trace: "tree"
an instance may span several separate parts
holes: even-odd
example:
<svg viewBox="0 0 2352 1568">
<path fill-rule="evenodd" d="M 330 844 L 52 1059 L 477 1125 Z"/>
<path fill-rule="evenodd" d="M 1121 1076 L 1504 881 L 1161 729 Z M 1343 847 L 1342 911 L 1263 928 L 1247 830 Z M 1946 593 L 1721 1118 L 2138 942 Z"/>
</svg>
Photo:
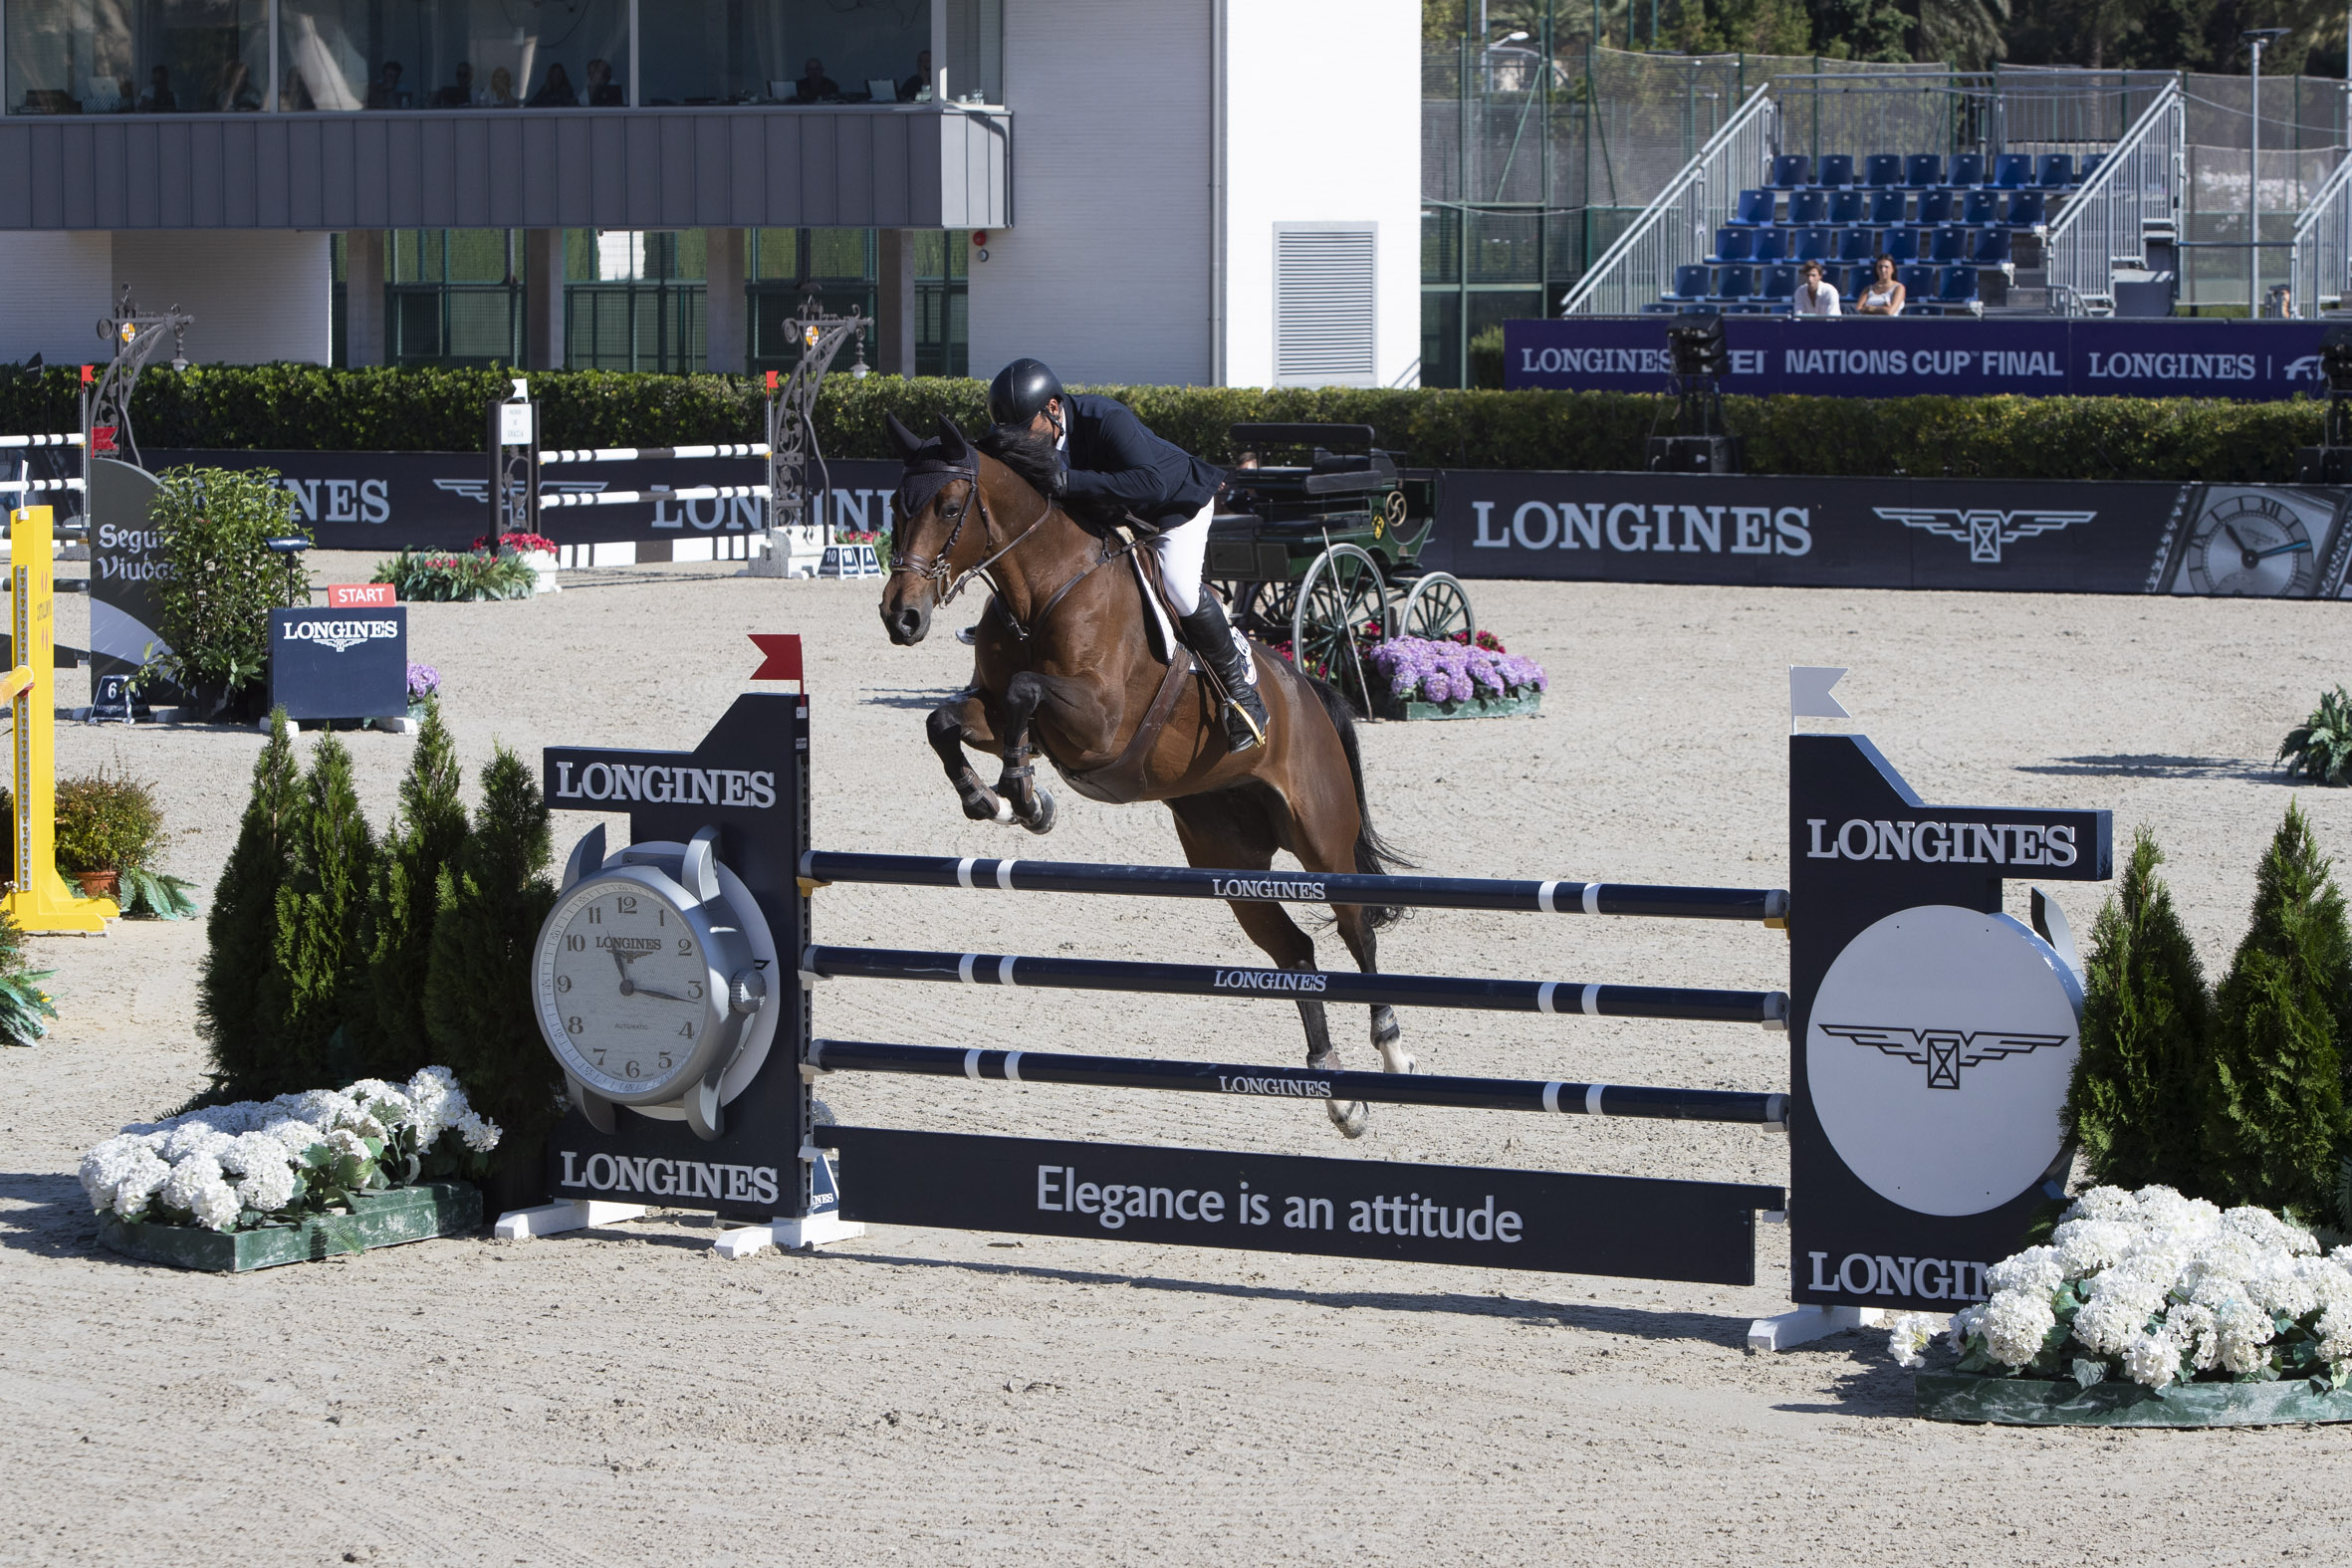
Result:
<svg viewBox="0 0 2352 1568">
<path fill-rule="evenodd" d="M 561 1076 L 540 1034 L 531 984 L 531 956 L 541 924 L 555 903 L 556 890 L 544 874 L 550 858 L 551 831 L 547 807 L 530 769 L 502 746 L 482 774 L 482 799 L 469 835 L 437 880 L 437 911 L 424 994 L 424 1019 L 438 1059 L 456 1073 L 476 1108 L 503 1126 L 500 1162 L 537 1160 L 539 1142 L 555 1119 Z"/>
<path fill-rule="evenodd" d="M 254 768 L 252 790 L 236 843 L 213 892 L 198 999 L 200 1027 L 207 1040 L 215 1092 L 234 1098 L 253 1097 L 278 1080 L 277 1018 L 264 1000 L 270 994 L 277 897 L 285 881 L 290 819 L 298 807 L 298 777 L 287 719 L 282 708 L 273 714 L 270 738 Z"/>
<path fill-rule="evenodd" d="M 2212 1004 L 2202 967 L 2157 868 L 2165 857 L 2145 827 L 2137 835 L 2117 895 L 2108 901 L 2095 923 L 2087 963 L 2081 1045 L 2062 1120 L 2095 1183 L 2131 1188 L 2159 1182 L 2194 1191 L 2203 1189 L 2201 1085 Z"/>
<path fill-rule="evenodd" d="M 2206 1144 L 2222 1200 L 2294 1212 L 2306 1219 L 2333 1219 L 2339 1162 L 2352 1144 L 2352 1121 L 2347 1115 L 2342 1046 L 2352 1022 L 2352 931 L 2347 930 L 2345 905 L 2302 813 L 2291 804 L 2260 866 L 2250 926 L 2217 995 L 2214 1036 L 2206 1090 Z"/>
<path fill-rule="evenodd" d="M 467 837 L 467 820 L 460 793 L 462 777 L 437 701 L 430 700 L 407 775 L 401 785 L 399 814 L 378 855 L 369 889 L 366 929 L 367 972 L 366 999 L 372 1017 L 366 1072 L 384 1078 L 403 1078 L 433 1060 L 424 1007 L 440 878 Z"/>
<path fill-rule="evenodd" d="M 294 821 L 286 880 L 276 893 L 272 961 L 281 988 L 282 1066 L 295 1075 L 279 1092 L 345 1082 L 357 1075 L 368 1051 L 373 1019 L 356 1001 L 364 995 L 364 945 L 359 936 L 375 845 L 353 784 L 350 753 L 331 732 L 317 742 Z"/>
</svg>

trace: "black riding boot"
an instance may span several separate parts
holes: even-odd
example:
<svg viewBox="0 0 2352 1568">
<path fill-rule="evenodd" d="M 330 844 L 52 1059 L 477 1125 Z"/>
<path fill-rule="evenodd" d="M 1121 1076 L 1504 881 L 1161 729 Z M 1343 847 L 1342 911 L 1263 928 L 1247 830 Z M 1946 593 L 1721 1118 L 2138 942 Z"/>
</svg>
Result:
<svg viewBox="0 0 2352 1568">
<path fill-rule="evenodd" d="M 1197 609 L 1180 621 L 1189 646 L 1212 669 L 1231 699 L 1224 710 L 1229 749 L 1238 754 L 1261 745 L 1270 723 L 1268 711 L 1249 675 L 1249 662 L 1240 637 L 1230 623 L 1217 596 L 1204 588 Z"/>
</svg>

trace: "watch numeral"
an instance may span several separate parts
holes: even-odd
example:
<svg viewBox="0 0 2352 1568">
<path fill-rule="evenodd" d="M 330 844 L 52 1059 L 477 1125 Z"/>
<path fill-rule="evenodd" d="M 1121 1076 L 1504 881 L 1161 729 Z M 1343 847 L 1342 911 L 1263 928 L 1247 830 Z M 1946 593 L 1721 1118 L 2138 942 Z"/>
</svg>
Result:
<svg viewBox="0 0 2352 1568">
<path fill-rule="evenodd" d="M 584 1033 L 585 1027 L 583 1018 L 579 1015 L 572 1015 L 567 1020 L 568 1032 L 576 1036 Z"/>
<path fill-rule="evenodd" d="M 702 1000 L 704 993 L 703 985 L 700 981 L 689 982 L 689 1000 Z"/>
<path fill-rule="evenodd" d="M 557 975 L 555 983 L 555 988 L 560 994 L 569 992 L 572 988 L 572 982 L 570 977 L 565 975 Z"/>
<path fill-rule="evenodd" d="M 626 1076 L 631 1079 L 637 1079 L 640 1075 L 639 1063 L 632 1056 L 624 1065 L 624 1071 Z"/>
<path fill-rule="evenodd" d="M 690 955 L 693 951 L 693 945 L 691 939 L 681 937 L 678 941 L 677 951 L 681 955 Z"/>
<path fill-rule="evenodd" d="M 587 911 L 587 924 L 601 924 L 601 907 L 591 904 Z"/>
<path fill-rule="evenodd" d="M 637 898 L 632 895 L 617 895 L 616 900 L 617 913 L 621 915 L 633 915 L 637 913 Z"/>
<path fill-rule="evenodd" d="M 666 926 L 666 907 L 657 905 L 657 926 Z"/>
<path fill-rule="evenodd" d="M 605 1065 L 606 1048 L 591 1048 L 595 1059 L 595 1065 L 601 1067 Z"/>
<path fill-rule="evenodd" d="M 693 1035 L 693 1023 L 689 1021 L 682 1025 L 679 1031 L 679 1036 L 691 1039 Z"/>
<path fill-rule="evenodd" d="M 566 950 L 576 952 L 585 951 L 587 947 L 587 940 L 585 935 L 575 934 L 568 934 L 565 939 Z"/>
<path fill-rule="evenodd" d="M 666 1051 L 658 1053 L 658 1067 L 663 1070 L 669 1069 L 673 1065 L 671 1054 Z"/>
</svg>

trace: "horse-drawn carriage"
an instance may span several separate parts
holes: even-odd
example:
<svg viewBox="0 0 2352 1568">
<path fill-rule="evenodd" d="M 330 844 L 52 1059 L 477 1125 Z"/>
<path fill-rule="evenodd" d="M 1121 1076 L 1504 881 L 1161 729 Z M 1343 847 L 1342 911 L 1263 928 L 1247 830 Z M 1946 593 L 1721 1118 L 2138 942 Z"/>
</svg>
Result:
<svg viewBox="0 0 2352 1568">
<path fill-rule="evenodd" d="M 1338 685 L 1364 714 L 1370 712 L 1369 688 L 1357 643 L 1364 635 L 1452 638 L 1476 632 L 1464 584 L 1448 573 L 1422 570 L 1416 560 L 1435 521 L 1426 503 L 1415 518 L 1407 485 L 1391 455 L 1375 447 L 1371 426 L 1327 423 L 1236 423 L 1228 433 L 1242 460 L 1211 528 L 1204 574 L 1223 590 L 1237 623 L 1266 643 L 1288 643 L 1298 666 Z"/>
</svg>

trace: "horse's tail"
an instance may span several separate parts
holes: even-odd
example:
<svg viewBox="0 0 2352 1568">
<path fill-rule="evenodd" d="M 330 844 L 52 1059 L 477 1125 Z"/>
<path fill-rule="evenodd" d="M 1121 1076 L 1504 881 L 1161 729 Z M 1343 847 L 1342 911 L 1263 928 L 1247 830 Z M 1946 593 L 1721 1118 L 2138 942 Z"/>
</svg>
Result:
<svg viewBox="0 0 2352 1568">
<path fill-rule="evenodd" d="M 1351 710 L 1344 696 L 1335 687 L 1301 670 L 1294 671 L 1316 697 L 1336 731 L 1345 756 L 1359 815 L 1359 829 L 1354 846 L 1355 870 L 1362 874 L 1384 875 L 1413 865 L 1376 831 L 1369 811 L 1359 746 Z M 1400 919 L 1404 911 L 1396 907 L 1366 905 L 1362 910 L 1374 929 L 1385 928 Z"/>
</svg>

